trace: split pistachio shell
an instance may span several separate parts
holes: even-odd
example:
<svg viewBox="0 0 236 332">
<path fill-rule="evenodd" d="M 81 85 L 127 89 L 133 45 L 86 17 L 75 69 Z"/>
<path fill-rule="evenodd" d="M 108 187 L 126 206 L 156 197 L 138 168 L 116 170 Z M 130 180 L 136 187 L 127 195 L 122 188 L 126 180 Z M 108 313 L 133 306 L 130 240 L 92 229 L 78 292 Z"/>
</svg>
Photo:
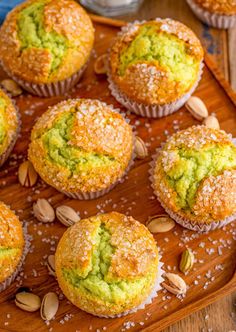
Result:
<svg viewBox="0 0 236 332">
<path fill-rule="evenodd" d="M 192 115 L 195 118 L 200 121 L 208 117 L 208 111 L 206 106 L 203 101 L 199 98 L 195 96 L 193 96 L 189 98 L 185 105 L 187 109 Z"/>
<path fill-rule="evenodd" d="M 50 204 L 46 199 L 38 199 L 36 203 L 33 206 L 33 210 L 34 214 L 38 221 L 46 223 L 49 222 L 53 222 L 55 218 L 55 213 L 53 208 Z"/>
<path fill-rule="evenodd" d="M 220 125 L 218 120 L 215 116 L 211 115 L 209 116 L 205 119 L 203 123 L 206 124 L 204 125 L 210 128 L 216 129 L 220 129 Z"/>
<path fill-rule="evenodd" d="M 144 142 L 140 137 L 136 136 L 135 141 L 135 150 L 136 158 L 141 159 L 143 159 L 147 157 L 148 155 L 148 151 L 146 146 Z"/>
<path fill-rule="evenodd" d="M 56 276 L 55 269 L 55 256 L 53 255 L 49 255 L 47 259 L 47 260 L 46 264 L 50 275 L 54 276 L 54 277 Z"/>
<path fill-rule="evenodd" d="M 96 60 L 94 64 L 94 70 L 96 74 L 106 74 L 107 72 L 107 66 L 108 68 L 107 62 L 108 62 L 107 58 L 107 54 L 102 54 L 104 55 L 99 56 Z"/>
<path fill-rule="evenodd" d="M 32 293 L 26 292 L 19 292 L 21 293 L 17 293 L 15 297 L 15 302 L 16 306 L 25 311 L 32 312 L 38 311 L 41 305 L 41 302 L 40 297 Z"/>
<path fill-rule="evenodd" d="M 182 253 L 179 268 L 181 272 L 185 273 L 191 270 L 193 266 L 194 262 L 194 255 L 190 249 L 187 249 Z"/>
<path fill-rule="evenodd" d="M 18 84 L 14 81 L 11 79 L 5 79 L 1 81 L 1 86 L 14 97 L 21 95 L 23 91 L 22 90 Z"/>
<path fill-rule="evenodd" d="M 150 217 L 149 218 L 147 223 L 147 227 L 151 233 L 162 233 L 167 232 L 174 228 L 175 227 L 175 223 L 173 219 L 166 215 L 158 215 Z"/>
<path fill-rule="evenodd" d="M 40 310 L 41 318 L 44 320 L 50 321 L 56 314 L 58 310 L 59 306 L 59 301 L 56 293 L 52 292 L 50 292 L 46 294 L 43 299 L 42 302 Z"/>
<path fill-rule="evenodd" d="M 19 167 L 18 174 L 18 178 L 21 185 L 27 187 L 31 187 L 37 182 L 38 176 L 38 175 L 30 161 L 24 161 Z"/>
<path fill-rule="evenodd" d="M 59 221 L 64 225 L 68 227 L 73 225 L 75 223 L 81 219 L 74 209 L 68 206 L 63 205 L 56 208 L 56 215 Z"/>
<path fill-rule="evenodd" d="M 163 287 L 173 294 L 178 295 L 184 295 L 187 291 L 187 287 L 185 282 L 179 275 L 172 273 L 165 273 L 164 278 L 165 278 L 165 282 L 162 283 Z"/>
</svg>

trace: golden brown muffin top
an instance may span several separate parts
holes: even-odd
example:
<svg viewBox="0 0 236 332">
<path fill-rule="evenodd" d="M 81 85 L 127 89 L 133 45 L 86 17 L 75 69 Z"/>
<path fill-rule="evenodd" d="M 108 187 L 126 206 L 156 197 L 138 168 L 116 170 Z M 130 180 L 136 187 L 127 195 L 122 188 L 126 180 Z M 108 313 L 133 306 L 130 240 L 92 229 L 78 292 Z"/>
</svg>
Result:
<svg viewBox="0 0 236 332">
<path fill-rule="evenodd" d="M 154 286 L 157 281 L 157 276 L 161 274 L 158 263 L 158 250 L 152 235 L 145 226 L 141 224 L 132 218 L 116 212 L 112 212 L 95 216 L 79 221 L 65 232 L 60 241 L 57 248 L 55 258 L 56 275 L 60 286 L 63 292 L 71 302 L 83 310 L 96 315 L 112 316 L 126 312 L 138 306 L 145 301 L 152 291 Z"/>
<path fill-rule="evenodd" d="M 222 130 L 218 130 L 201 126 L 194 126 L 174 134 L 167 142 L 159 154 L 156 163 L 154 170 L 154 184 L 155 190 L 163 203 L 169 208 L 181 216 L 200 223 L 207 223 L 222 220 L 236 213 L 236 182 L 235 178 L 236 166 L 236 147 L 232 142 L 231 137 Z"/>
<path fill-rule="evenodd" d="M 67 100 L 52 107 L 39 118 L 32 131 L 31 138 L 31 143 L 29 149 L 29 157 L 33 164 L 36 170 L 45 181 L 60 190 L 72 192 L 87 192 L 100 190 L 105 188 L 116 181 L 122 176 L 130 162 L 132 156 L 133 146 L 133 136 L 131 126 L 127 123 L 123 117 L 110 106 L 97 100 L 76 99 L 74 100 Z"/>
<path fill-rule="evenodd" d="M 81 220 L 67 230 L 60 241 L 57 249 L 56 258 L 56 267 L 61 270 L 63 268 L 76 271 L 76 273 L 84 278 L 89 277 L 89 273 L 92 268 L 92 257 L 95 250 L 106 250 L 106 248 L 96 248 L 98 244 L 98 235 L 103 227 L 109 234 L 109 240 L 106 245 L 114 248 L 109 261 L 103 261 L 109 265 L 106 276 L 104 276 L 105 280 L 110 282 L 120 280 L 134 280 L 147 275 L 154 264 L 157 269 L 158 250 L 152 235 L 145 226 L 132 218 L 116 212 L 111 213 L 103 214 L 86 219 Z"/>
<path fill-rule="evenodd" d="M 0 54 L 1 60 L 5 68 L 18 78 L 34 83 L 48 83 L 63 80 L 71 76 L 83 66 L 84 66 L 88 59 L 91 51 L 94 39 L 94 30 L 90 19 L 84 10 L 76 1 L 70 0 L 29 0 L 14 8 L 8 15 L 0 30 Z"/>
<path fill-rule="evenodd" d="M 196 3 L 204 9 L 205 9 L 213 13 L 221 14 L 226 15 L 235 15 L 236 13 L 236 1 L 234 0 L 194 0 Z"/>
<path fill-rule="evenodd" d="M 6 152 L 9 146 L 14 140 L 17 134 L 18 129 L 19 125 L 19 121 L 16 108 L 15 107 L 12 101 L 8 95 L 1 89 L 0 90 L 0 154 Z"/>
<path fill-rule="evenodd" d="M 0 282 L 2 282 L 8 278 L 15 270 L 20 261 L 23 250 L 24 245 L 24 241 L 22 225 L 17 217 L 4 203 L 0 202 Z"/>
<path fill-rule="evenodd" d="M 119 33 L 111 48 L 109 61 L 111 78 L 121 92 L 136 102 L 146 104 L 163 104 L 172 102 L 179 98 L 191 89 L 198 79 L 200 64 L 203 59 L 203 50 L 200 42 L 194 33 L 187 27 L 181 23 L 170 19 L 157 19 L 154 21 L 142 22 L 129 24 Z"/>
</svg>

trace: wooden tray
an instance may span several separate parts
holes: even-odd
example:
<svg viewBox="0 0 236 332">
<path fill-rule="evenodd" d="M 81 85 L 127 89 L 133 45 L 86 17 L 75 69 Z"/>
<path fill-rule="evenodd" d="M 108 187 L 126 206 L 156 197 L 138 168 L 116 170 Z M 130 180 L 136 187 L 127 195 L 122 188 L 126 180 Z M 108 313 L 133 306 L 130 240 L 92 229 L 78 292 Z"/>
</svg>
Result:
<svg viewBox="0 0 236 332">
<path fill-rule="evenodd" d="M 129 326 L 131 331 L 158 331 L 211 303 L 236 289 L 235 259 L 236 249 L 236 227 L 235 222 L 225 228 L 205 235 L 200 235 L 177 226 L 173 231 L 155 236 L 158 245 L 161 249 L 163 256 L 162 260 L 167 271 L 178 271 L 179 256 L 186 246 L 193 248 L 197 261 L 192 272 L 186 276 L 182 275 L 189 287 L 186 297 L 181 301 L 171 294 L 161 291 L 152 304 L 134 314 L 117 319 L 100 319 L 81 311 L 72 305 L 60 295 L 60 307 L 55 319 L 48 326 L 40 319 L 39 312 L 33 313 L 24 312 L 14 306 L 14 296 L 18 288 L 22 286 L 29 288 L 41 297 L 49 291 L 55 291 L 61 294 L 55 279 L 49 275 L 45 265 L 46 255 L 54 253 L 58 241 L 66 228 L 57 221 L 51 225 L 38 223 L 32 216 L 32 203 L 40 197 L 48 198 L 54 207 L 63 204 L 70 205 L 80 212 L 82 218 L 100 212 L 114 210 L 130 214 L 141 222 L 145 222 L 148 216 L 164 212 L 153 195 L 148 178 L 149 163 L 154 150 L 174 131 L 185 128 L 198 123 L 184 108 L 173 115 L 157 120 L 152 120 L 130 115 L 131 122 L 136 126 L 138 134 L 149 144 L 149 157 L 141 161 L 136 161 L 125 182 L 117 186 L 112 192 L 97 200 L 91 201 L 83 201 L 71 200 L 45 184 L 40 180 L 33 189 L 22 188 L 19 184 L 17 178 L 18 165 L 26 158 L 30 132 L 36 118 L 42 114 L 48 106 L 54 104 L 63 98 L 58 97 L 47 99 L 38 98 L 25 93 L 16 100 L 21 112 L 23 125 L 21 135 L 9 160 L 0 171 L 0 199 L 11 206 L 19 216 L 21 220 L 27 220 L 29 232 L 33 237 L 31 253 L 27 257 L 25 267 L 20 279 L 0 295 L 0 331 L 73 331 L 125 331 Z M 216 113 L 222 128 L 236 137 L 236 96 L 217 71 L 213 63 L 206 57 L 204 75 L 195 95 L 202 98 L 211 112 Z M 121 107 L 111 96 L 107 87 L 106 77 L 101 76 L 97 77 L 93 71 L 94 56 L 81 82 L 66 98 L 74 97 L 98 98 L 106 102 L 111 103 L 116 107 Z M 96 33 L 95 54 L 99 55 L 105 52 L 122 22 L 92 16 L 95 23 Z M 1 71 L 1 78 L 5 76 Z"/>
</svg>

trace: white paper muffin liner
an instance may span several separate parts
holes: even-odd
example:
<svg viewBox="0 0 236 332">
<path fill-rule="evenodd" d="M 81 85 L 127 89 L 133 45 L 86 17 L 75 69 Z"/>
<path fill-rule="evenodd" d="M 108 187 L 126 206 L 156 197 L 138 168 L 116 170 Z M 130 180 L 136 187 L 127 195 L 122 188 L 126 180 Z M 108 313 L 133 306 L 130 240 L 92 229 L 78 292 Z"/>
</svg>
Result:
<svg viewBox="0 0 236 332">
<path fill-rule="evenodd" d="M 202 61 L 199 68 L 198 78 L 197 80 L 189 92 L 182 96 L 182 97 L 171 103 L 160 105 L 155 104 L 151 105 L 147 105 L 133 101 L 130 98 L 120 91 L 116 84 L 113 81 L 111 75 L 109 70 L 108 72 L 108 76 L 109 88 L 114 98 L 119 102 L 126 108 L 132 112 L 143 117 L 154 118 L 160 118 L 171 114 L 179 110 L 185 103 L 190 97 L 196 89 L 201 79 L 204 65 Z"/>
<path fill-rule="evenodd" d="M 151 304 L 153 300 L 158 294 L 157 294 L 162 288 L 161 284 L 164 280 L 162 276 L 163 276 L 164 273 L 163 268 L 162 270 L 164 264 L 161 261 L 161 256 L 159 253 L 159 260 L 157 268 L 157 274 L 155 282 L 150 294 L 149 295 L 139 306 L 135 307 L 130 310 L 124 312 L 120 314 L 114 315 L 95 315 L 102 318 L 117 318 L 128 315 L 129 314 L 136 313 L 137 311 L 145 308 L 145 306 Z"/>
<path fill-rule="evenodd" d="M 161 205 L 170 217 L 176 221 L 179 224 L 184 227 L 197 232 L 202 233 L 209 232 L 227 225 L 236 219 L 236 214 L 234 214 L 222 220 L 216 221 L 209 223 L 201 223 L 201 224 L 190 220 L 181 216 L 177 213 L 168 208 L 161 198 L 158 191 L 156 190 L 155 185 L 154 174 L 156 161 L 158 157 L 159 153 L 161 149 L 159 147 L 156 151 L 156 152 L 152 158 L 152 160 L 150 163 L 150 168 L 149 170 L 151 185 L 156 196 Z"/>
<path fill-rule="evenodd" d="M 215 13 L 212 13 L 204 9 L 200 6 L 193 0 L 186 0 L 188 4 L 196 16 L 204 23 L 215 28 L 224 29 L 226 29 L 231 28 L 236 26 L 236 15 L 223 15 Z"/>
<path fill-rule="evenodd" d="M 31 83 L 21 79 L 17 77 L 13 74 L 5 67 L 3 63 L 1 63 L 2 66 L 5 72 L 15 81 L 25 90 L 35 95 L 42 97 L 50 97 L 63 95 L 76 85 L 79 81 L 84 72 L 87 67 L 88 63 L 88 60 L 87 63 L 78 71 L 68 78 L 67 79 L 56 82 L 45 84 L 41 84 Z"/>
<path fill-rule="evenodd" d="M 133 166 L 135 158 L 136 157 L 134 149 L 135 145 L 135 138 L 134 129 L 131 125 L 132 129 L 133 135 L 133 149 L 132 153 L 131 158 L 127 167 L 122 176 L 115 182 L 106 188 L 98 191 L 90 192 L 81 192 L 81 191 L 76 193 L 57 189 L 58 190 L 67 196 L 74 199 L 85 200 L 91 200 L 96 199 L 102 196 L 103 196 L 109 192 L 117 185 L 124 182 L 125 181 L 125 177 L 128 173 L 132 166 Z M 131 123 L 129 119 L 125 117 L 125 114 L 118 109 L 114 109 L 112 105 L 108 105 L 112 111 L 120 114 L 128 124 Z"/>
<path fill-rule="evenodd" d="M 15 145 L 17 139 L 21 129 L 21 119 L 19 110 L 15 102 L 15 100 L 13 100 L 10 94 L 2 87 L 1 86 L 1 90 L 3 90 L 6 95 L 10 98 L 13 105 L 16 111 L 17 116 L 18 120 L 18 125 L 16 129 L 16 131 L 10 143 L 7 148 L 0 156 L 0 167 L 3 165 L 8 158 Z"/>
<path fill-rule="evenodd" d="M 28 234 L 26 225 L 23 226 L 23 231 L 25 244 L 20 261 L 17 267 L 11 276 L 1 283 L 0 284 L 0 293 L 10 286 L 14 281 L 17 276 L 22 269 L 26 257 L 29 251 L 31 242 L 31 236 Z"/>
</svg>

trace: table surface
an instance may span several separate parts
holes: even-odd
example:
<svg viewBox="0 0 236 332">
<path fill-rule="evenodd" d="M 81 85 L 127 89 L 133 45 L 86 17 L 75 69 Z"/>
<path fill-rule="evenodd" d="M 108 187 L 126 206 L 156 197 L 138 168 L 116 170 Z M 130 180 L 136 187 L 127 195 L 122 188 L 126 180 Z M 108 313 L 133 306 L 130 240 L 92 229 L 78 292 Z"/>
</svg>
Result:
<svg viewBox="0 0 236 332">
<path fill-rule="evenodd" d="M 206 26 L 199 21 L 193 14 L 184 0 L 146 0 L 138 12 L 132 15 L 125 16 L 119 18 L 129 21 L 136 19 L 143 20 L 158 17 L 168 17 L 176 19 L 191 27 L 201 40 L 206 50 L 212 57 L 217 64 L 227 80 L 230 81 L 232 87 L 236 91 L 236 59 L 235 55 L 236 49 L 236 28 L 228 30 L 213 29 Z M 164 332 L 236 332 L 236 292 L 230 295 L 198 312 L 193 314 L 163 331 Z"/>
</svg>

